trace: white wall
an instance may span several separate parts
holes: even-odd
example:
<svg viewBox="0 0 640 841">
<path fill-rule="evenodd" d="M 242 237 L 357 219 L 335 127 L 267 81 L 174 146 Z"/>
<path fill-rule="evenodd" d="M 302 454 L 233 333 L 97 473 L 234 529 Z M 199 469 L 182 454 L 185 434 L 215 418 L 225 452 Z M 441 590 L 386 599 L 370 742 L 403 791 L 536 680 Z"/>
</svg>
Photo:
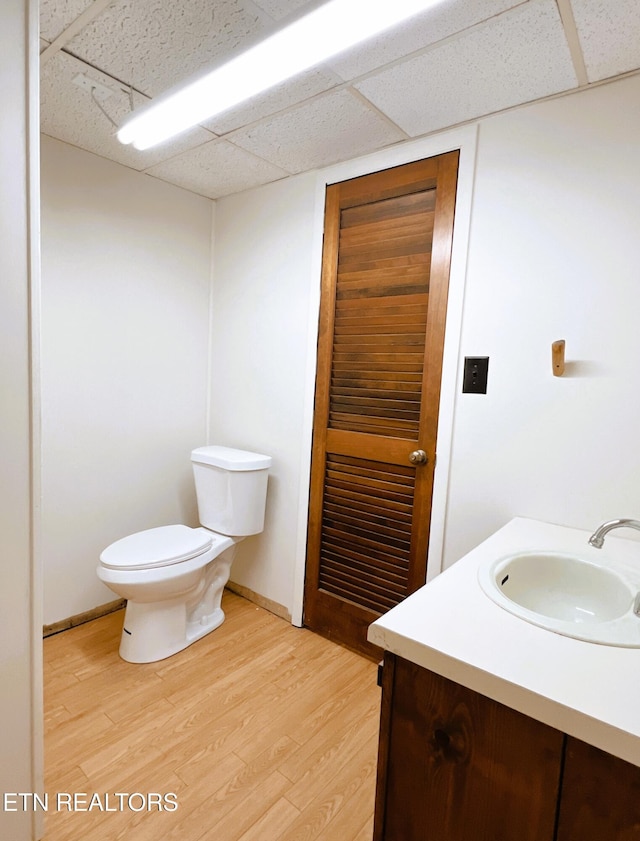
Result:
<svg viewBox="0 0 640 841">
<path fill-rule="evenodd" d="M 306 174 L 217 202 L 210 369 L 207 374 L 208 311 L 212 203 L 47 138 L 43 145 L 43 552 L 46 569 L 46 622 L 53 622 L 110 600 L 114 596 L 95 579 L 95 560 L 105 544 L 132 531 L 174 521 L 196 523 L 188 450 L 206 441 L 253 449 L 273 455 L 265 533 L 241 543 L 231 579 L 296 614 L 304 562 L 304 530 L 319 279 L 322 174 Z M 640 311 L 639 252 L 634 226 L 640 182 L 638 149 L 640 77 L 636 77 L 480 121 L 473 197 L 468 178 L 461 199 L 472 204 L 463 325 L 446 368 L 445 391 L 455 395 L 439 432 L 453 441 L 451 465 L 438 461 L 439 509 L 445 548 L 431 559 L 432 568 L 449 564 L 515 514 L 590 528 L 606 517 L 640 514 L 638 428 L 640 397 L 634 385 L 640 342 L 634 316 Z M 490 355 L 488 395 L 460 395 L 458 378 L 463 355 Z M 562 379 L 551 376 L 550 345 L 558 337 L 567 339 L 567 373 Z M 375 158 L 377 167 L 396 164 L 400 146 Z M 345 172 L 368 165 L 368 160 L 344 164 Z M 206 426 L 207 386 L 210 391 L 210 424 Z"/>
<path fill-rule="evenodd" d="M 320 284 L 312 259 L 315 205 L 315 175 L 308 174 L 225 199 L 220 217 L 216 207 L 216 243 L 214 267 L 214 299 L 212 333 L 212 381 L 210 441 L 265 453 L 274 459 L 269 478 L 265 532 L 261 535 L 248 538 L 239 545 L 231 576 L 233 581 L 291 610 L 297 539 L 297 515 L 301 468 L 300 440 L 305 412 L 304 397 L 307 378 L 306 353 L 313 283 Z"/>
<path fill-rule="evenodd" d="M 42 146 L 42 540 L 45 575 L 45 624 L 56 622 L 118 598 L 96 578 L 95 569 L 100 551 L 114 540 L 138 530 L 176 522 L 197 524 L 189 454 L 192 448 L 206 443 L 209 308 L 211 268 L 212 202 L 44 136 Z"/>
<path fill-rule="evenodd" d="M 35 561 L 37 488 L 37 413 L 32 386 L 32 341 L 37 330 L 38 245 L 37 240 L 37 89 L 37 10 L 25 0 L 3 0 L 0 16 L 0 110 L 3 119 L 0 140 L 0 393 L 2 397 L 2 421 L 0 425 L 1 506 L 0 511 L 0 613 L 4 627 L 0 647 L 0 720 L 0 792 L 42 792 L 42 712 L 41 617 L 38 567 Z M 0 804 L 0 837 L 17 841 L 28 841 L 39 836 L 41 824 L 29 810 L 6 811 Z M 31 311 L 35 316 L 30 326 Z"/>
<path fill-rule="evenodd" d="M 482 121 L 480 128 L 477 169 L 462 339 L 462 355 L 490 356 L 488 395 L 459 395 L 455 417 L 445 563 L 451 563 L 516 514 L 589 530 L 610 517 L 640 516 L 640 389 L 637 384 L 640 355 L 640 238 L 638 231 L 638 204 L 640 193 L 640 76 Z M 561 378 L 551 376 L 551 342 L 566 338 L 567 373 Z"/>
<path fill-rule="evenodd" d="M 609 516 L 640 515 L 640 448 L 637 444 L 640 415 L 637 363 L 640 358 L 640 239 L 637 235 L 637 209 L 640 192 L 640 110 L 640 76 L 480 121 L 460 359 L 447 372 L 447 388 L 459 374 L 463 355 L 490 355 L 488 395 L 457 395 L 451 426 L 440 433 L 452 435 L 453 453 L 445 494 L 446 526 L 443 557 L 429 562 L 448 565 L 516 514 L 589 529 Z M 317 321 L 318 248 L 313 247 L 321 222 L 313 178 L 307 175 L 217 202 L 214 308 L 216 319 L 213 438 L 270 452 L 276 458 L 266 528 L 231 574 L 245 586 L 296 611 L 289 593 L 305 562 L 298 541 L 296 500 L 306 500 L 309 413 L 305 365 L 314 355 L 306 333 Z M 551 342 L 562 337 L 567 340 L 567 374 L 561 379 L 551 375 Z"/>
</svg>

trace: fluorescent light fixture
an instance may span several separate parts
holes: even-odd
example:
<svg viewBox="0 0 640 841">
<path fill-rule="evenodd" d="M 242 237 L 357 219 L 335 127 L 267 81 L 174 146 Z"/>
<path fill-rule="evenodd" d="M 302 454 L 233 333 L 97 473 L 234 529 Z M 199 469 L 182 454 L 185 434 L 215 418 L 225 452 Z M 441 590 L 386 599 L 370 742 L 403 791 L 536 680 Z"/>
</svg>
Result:
<svg viewBox="0 0 640 841">
<path fill-rule="evenodd" d="M 116 135 L 120 141 L 141 150 L 149 148 L 262 92 L 439 3 L 444 0 L 330 0 L 204 76 L 170 93 L 147 106 L 124 123 Z"/>
</svg>

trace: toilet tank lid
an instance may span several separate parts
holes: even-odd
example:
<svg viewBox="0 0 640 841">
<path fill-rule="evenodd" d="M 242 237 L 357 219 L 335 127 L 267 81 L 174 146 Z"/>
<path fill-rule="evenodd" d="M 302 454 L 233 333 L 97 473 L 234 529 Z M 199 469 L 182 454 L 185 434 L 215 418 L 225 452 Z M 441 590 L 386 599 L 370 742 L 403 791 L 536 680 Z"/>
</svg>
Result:
<svg viewBox="0 0 640 841">
<path fill-rule="evenodd" d="M 213 465 L 231 471 L 247 471 L 268 469 L 271 465 L 272 457 L 252 452 L 216 445 L 195 448 L 191 454 L 191 461 L 199 463 Z"/>
</svg>

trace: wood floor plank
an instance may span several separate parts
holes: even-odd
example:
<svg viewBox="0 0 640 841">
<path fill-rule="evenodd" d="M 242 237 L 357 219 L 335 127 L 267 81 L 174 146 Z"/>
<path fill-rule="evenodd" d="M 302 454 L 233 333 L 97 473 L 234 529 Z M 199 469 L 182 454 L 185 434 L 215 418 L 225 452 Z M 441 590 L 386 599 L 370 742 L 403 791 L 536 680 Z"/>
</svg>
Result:
<svg viewBox="0 0 640 841">
<path fill-rule="evenodd" d="M 90 755 L 96 744 L 102 739 L 104 734 L 108 734 L 106 738 L 110 740 L 113 736 L 113 724 L 101 709 L 96 709 L 79 715 L 70 715 L 59 722 L 57 727 L 50 729 L 46 735 L 45 748 L 45 760 L 47 769 L 53 772 L 65 769 L 69 763 L 69 746 L 73 744 L 73 763 L 80 766 L 86 757 Z"/>
<path fill-rule="evenodd" d="M 362 823 L 362 808 L 373 811 L 374 786 L 376 771 L 376 756 L 370 745 L 363 745 L 352 760 L 341 768 L 316 797 L 301 811 L 301 815 L 277 841 L 332 841 L 336 838 L 350 837 Z"/>
<path fill-rule="evenodd" d="M 333 677 L 326 697 L 319 699 L 317 707 L 305 717 L 300 717 L 291 724 L 290 735 L 300 743 L 307 742 L 324 726 L 328 720 L 344 723 L 350 720 L 359 713 L 359 703 L 369 701 L 379 706 L 379 692 L 374 689 L 376 670 L 368 660 L 363 660 L 356 655 L 360 662 L 347 663 L 342 666 L 339 673 Z"/>
<path fill-rule="evenodd" d="M 370 841 L 373 837 L 374 820 L 372 815 L 368 815 L 363 824 L 355 834 L 348 841 Z M 345 836 L 345 841 L 348 839 Z"/>
<path fill-rule="evenodd" d="M 259 691 L 261 683 L 269 683 L 279 670 L 289 654 L 291 646 L 287 643 L 274 642 L 264 651 L 254 645 L 251 653 L 244 662 L 238 658 L 227 655 L 222 651 L 218 653 L 215 662 L 215 680 L 204 680 L 201 671 L 185 672 L 179 680 L 164 680 L 166 699 L 185 712 L 204 703 L 217 705 L 223 711 L 229 706 Z"/>
<path fill-rule="evenodd" d="M 241 836 L 237 841 L 265 841 L 265 839 L 279 839 L 284 831 L 299 817 L 299 811 L 284 797 L 278 800 L 272 807 Z"/>
<path fill-rule="evenodd" d="M 372 830 L 379 695 L 373 663 L 310 632 L 293 626 L 233 593 L 225 592 L 223 603 L 227 619 L 220 628 L 179 654 L 158 663 L 138 665 L 125 663 L 117 655 L 123 612 L 112 614 L 45 639 L 45 785 L 52 799 L 56 792 L 100 793 L 176 793 L 178 810 L 50 811 L 45 815 L 45 841 L 159 841 L 348 841 L 370 841 Z"/>
<path fill-rule="evenodd" d="M 316 719 L 320 726 L 310 727 L 306 739 L 301 739 L 300 747 L 291 758 L 282 763 L 281 769 L 292 781 L 302 779 L 326 754 L 328 765 L 333 765 L 334 761 L 333 756 L 340 750 L 340 746 L 350 733 L 362 730 L 363 723 L 372 717 L 375 721 L 375 730 L 379 716 L 379 698 L 371 697 L 371 693 L 366 693 L 361 697 L 348 696 L 351 700 L 343 706 L 337 703 L 330 705 L 329 713 L 323 718 Z M 291 735 L 297 734 L 301 736 L 302 732 L 297 722 Z M 311 724 L 315 725 L 316 721 L 312 719 Z M 366 732 L 371 732 L 367 727 Z"/>
<path fill-rule="evenodd" d="M 346 839 L 361 829 L 362 821 L 366 820 L 371 829 L 366 841 L 371 841 L 373 834 L 373 822 L 371 817 L 374 797 L 371 786 L 375 784 L 377 765 L 376 759 L 367 749 L 363 748 L 360 753 L 360 766 L 352 765 L 349 770 L 349 774 L 337 780 L 337 786 L 343 785 L 343 797 L 330 824 L 318 835 L 315 841 L 334 841 L 337 832 Z"/>
<path fill-rule="evenodd" d="M 166 776 L 158 775 L 157 770 L 152 775 L 161 791 L 176 793 L 180 807 L 174 812 L 155 813 L 143 822 L 131 815 L 130 821 L 121 820 L 122 828 L 130 830 L 129 838 L 138 841 L 156 841 L 167 838 L 199 839 L 207 827 L 211 814 L 211 803 L 212 793 L 221 788 L 231 779 L 242 773 L 246 765 L 233 753 L 221 758 L 216 770 L 216 774 L 198 781 L 192 786 L 188 786 L 174 775 Z M 127 789 L 128 781 L 123 779 L 121 789 Z M 110 822 L 105 825 L 105 829 L 114 830 Z M 135 821 L 135 832 L 130 831 Z M 111 835 L 105 837 L 111 841 Z"/>
<path fill-rule="evenodd" d="M 248 790 L 242 792 L 242 796 L 238 797 L 232 808 L 227 809 L 229 798 L 221 802 L 214 802 L 213 808 L 210 812 L 210 827 L 202 836 L 201 841 L 219 841 L 223 838 L 227 841 L 237 841 L 279 800 L 285 795 L 289 782 L 279 771 L 273 771 L 265 778 L 261 778 L 259 783 Z M 180 841 L 185 837 L 181 835 Z"/>
<path fill-rule="evenodd" d="M 262 750 L 275 735 L 288 735 L 291 728 L 311 714 L 324 699 L 327 691 L 331 691 L 330 676 L 336 671 L 334 666 L 331 671 L 327 668 L 319 670 L 307 679 L 304 685 L 290 686 L 280 698 L 268 708 L 262 709 L 253 725 L 246 730 L 242 742 L 236 749 L 240 756 L 246 758 L 247 754 Z M 294 707 L 296 712 L 293 721 L 291 711 Z"/>
<path fill-rule="evenodd" d="M 306 757 L 306 766 L 300 766 L 296 780 L 286 795 L 295 806 L 301 810 L 306 806 L 330 784 L 337 774 L 342 772 L 345 767 L 349 767 L 364 747 L 370 750 L 375 741 L 378 723 L 378 710 L 372 705 L 359 720 L 342 729 L 333 728 L 332 733 L 316 746 L 311 755 Z M 292 768 L 290 762 L 286 769 Z M 375 758 L 375 749 L 372 753 Z M 286 773 L 285 767 L 281 770 Z"/>
<path fill-rule="evenodd" d="M 151 751 L 155 748 L 154 739 L 158 732 L 163 732 L 177 712 L 165 699 L 161 699 L 141 709 L 135 719 L 130 718 L 116 725 L 110 721 L 110 728 L 104 730 L 85 748 L 86 754 L 79 763 L 89 778 L 111 765 L 130 766 L 132 761 L 136 761 L 147 751 Z"/>
<path fill-rule="evenodd" d="M 44 717 L 44 730 L 45 734 L 58 730 L 63 723 L 74 717 L 72 715 L 63 704 L 52 705 L 48 709 L 46 714 Z"/>
<path fill-rule="evenodd" d="M 79 792 L 86 791 L 88 786 L 90 786 L 90 781 L 78 765 L 68 764 L 54 772 L 48 771 L 45 780 L 46 784 L 51 779 L 55 778 L 56 785 L 54 791 L 51 787 L 47 786 L 47 790 L 53 792 L 52 797 L 58 792 Z"/>
</svg>

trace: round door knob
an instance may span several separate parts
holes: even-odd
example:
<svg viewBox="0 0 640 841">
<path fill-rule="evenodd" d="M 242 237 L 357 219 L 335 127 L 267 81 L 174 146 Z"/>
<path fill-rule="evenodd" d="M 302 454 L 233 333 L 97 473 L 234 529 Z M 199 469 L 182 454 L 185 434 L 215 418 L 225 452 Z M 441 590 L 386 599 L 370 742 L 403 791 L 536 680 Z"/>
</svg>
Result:
<svg viewBox="0 0 640 841">
<path fill-rule="evenodd" d="M 412 452 L 409 456 L 409 460 L 412 464 L 417 465 L 425 464 L 428 459 L 426 452 L 420 449 Z"/>
</svg>

